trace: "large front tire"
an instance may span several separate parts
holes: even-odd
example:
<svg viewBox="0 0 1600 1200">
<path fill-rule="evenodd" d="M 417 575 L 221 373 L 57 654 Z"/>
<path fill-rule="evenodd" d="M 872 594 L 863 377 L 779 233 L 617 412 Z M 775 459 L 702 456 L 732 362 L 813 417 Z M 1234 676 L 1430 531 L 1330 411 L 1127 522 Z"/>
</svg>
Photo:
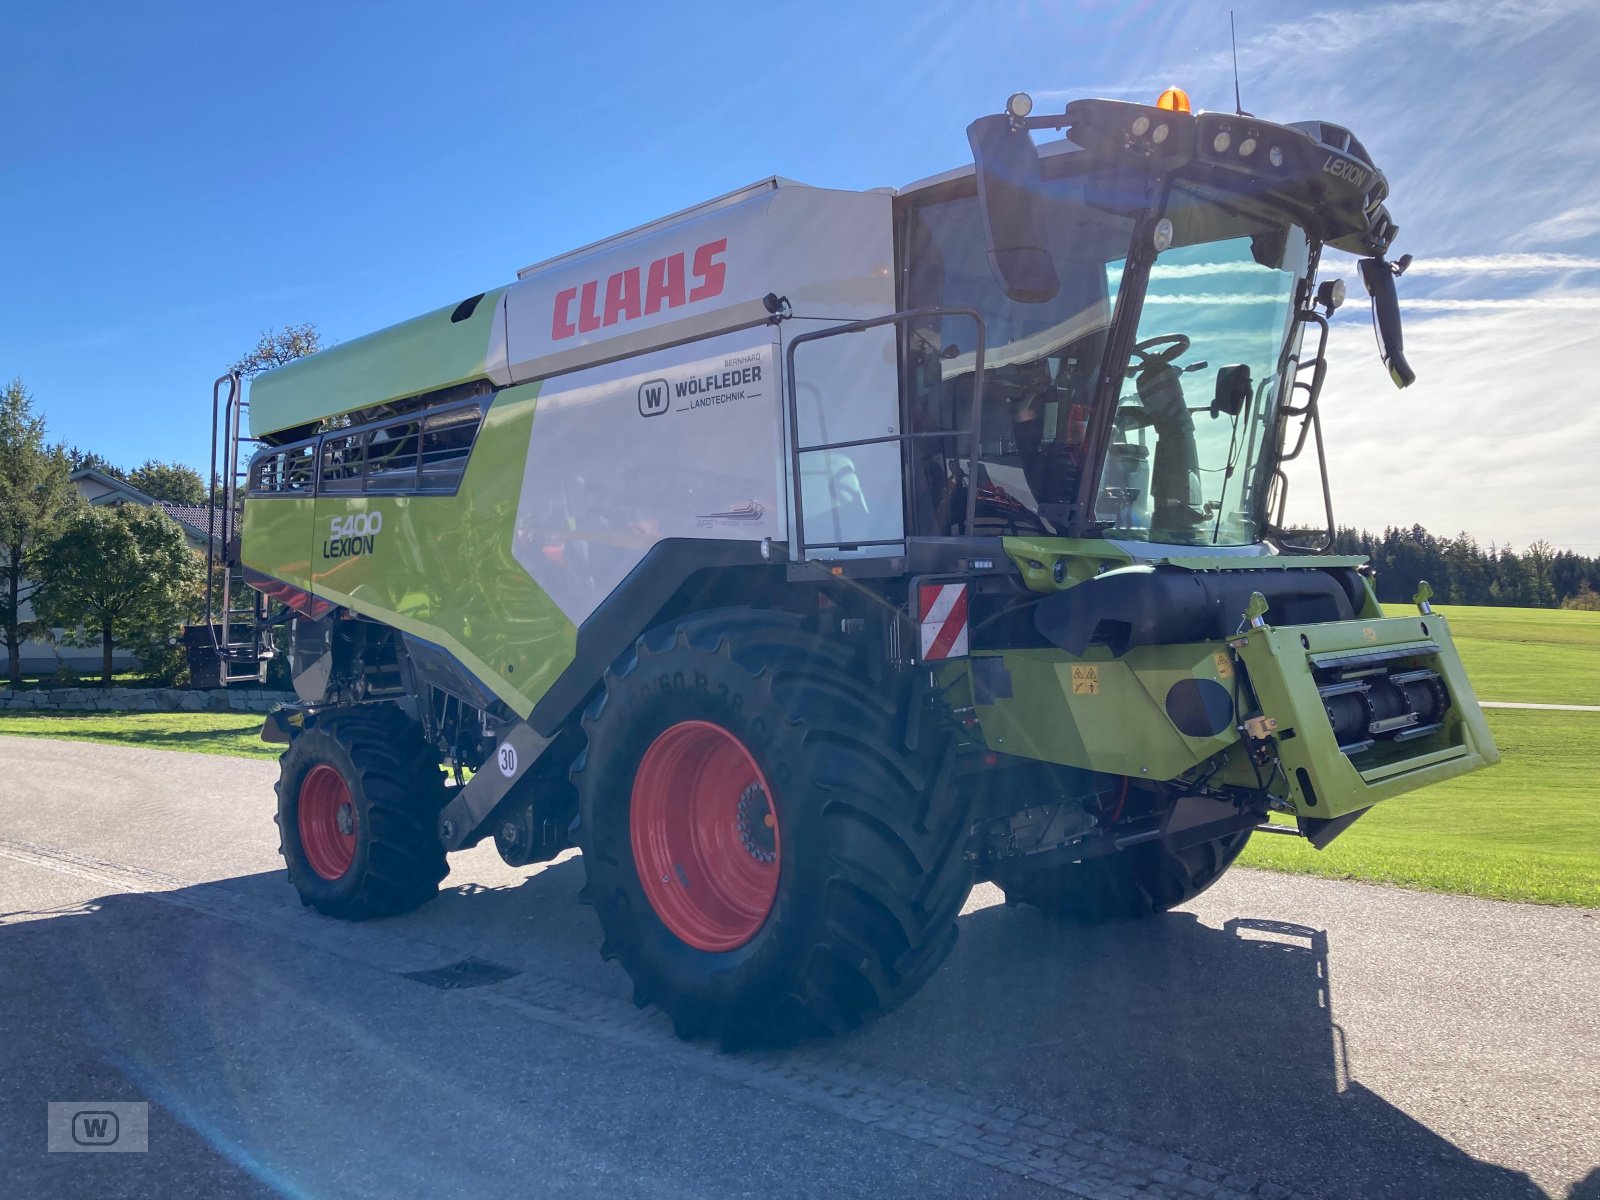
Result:
<svg viewBox="0 0 1600 1200">
<path fill-rule="evenodd" d="M 904 1000 L 927 980 L 956 940 L 955 919 L 973 881 L 963 852 L 969 827 L 968 809 L 952 781 L 953 748 L 906 686 L 868 683 L 850 651 L 806 632 L 798 618 L 724 612 L 648 633 L 606 677 L 604 694 L 584 716 L 588 745 L 573 769 L 580 797 L 579 837 L 587 879 L 582 898 L 596 909 L 605 935 L 603 954 L 620 961 L 634 981 L 634 1000 L 666 1010 L 681 1037 L 717 1036 L 725 1046 L 784 1043 L 811 1033 L 846 1030 Z"/>
<path fill-rule="evenodd" d="M 1147 842 L 1110 854 L 1040 870 L 1003 873 L 995 877 L 1009 904 L 1028 903 L 1052 919 L 1077 924 L 1154 916 L 1191 900 L 1217 881 L 1242 851 L 1251 833 L 1250 829 L 1174 852 L 1158 840 Z"/>
<path fill-rule="evenodd" d="M 434 896 L 447 871 L 445 851 L 437 829 L 438 816 L 447 798 L 438 756 L 425 742 L 420 728 L 396 712 L 374 707 L 320 717 L 296 737 L 280 759 L 280 779 L 277 785 L 280 846 L 290 880 L 304 903 L 329 916 L 356 920 L 408 912 Z"/>
</svg>

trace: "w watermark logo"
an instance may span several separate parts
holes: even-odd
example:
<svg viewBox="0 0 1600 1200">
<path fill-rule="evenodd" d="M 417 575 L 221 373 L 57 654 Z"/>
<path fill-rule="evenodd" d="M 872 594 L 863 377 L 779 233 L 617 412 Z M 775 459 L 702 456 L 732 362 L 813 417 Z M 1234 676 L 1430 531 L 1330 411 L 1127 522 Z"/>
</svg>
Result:
<svg viewBox="0 0 1600 1200">
<path fill-rule="evenodd" d="M 47 1151 L 55 1152 L 146 1152 L 148 1148 L 148 1104 L 144 1102 L 48 1102 Z"/>
</svg>

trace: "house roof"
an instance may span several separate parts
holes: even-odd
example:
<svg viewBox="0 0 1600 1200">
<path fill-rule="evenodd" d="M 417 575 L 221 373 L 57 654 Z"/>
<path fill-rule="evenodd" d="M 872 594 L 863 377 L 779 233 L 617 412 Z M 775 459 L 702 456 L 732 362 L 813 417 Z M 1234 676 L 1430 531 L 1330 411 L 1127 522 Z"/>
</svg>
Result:
<svg viewBox="0 0 1600 1200">
<path fill-rule="evenodd" d="M 92 467 L 83 467 L 71 472 L 70 479 L 83 492 L 83 483 L 90 482 L 98 484 L 112 494 L 94 498 L 89 501 L 98 504 L 123 501 L 134 502 L 150 506 L 158 503 L 154 498 L 124 481 Z"/>
<path fill-rule="evenodd" d="M 212 509 L 207 505 L 185 505 L 160 501 L 127 483 L 95 468 L 80 468 L 71 473 L 71 479 L 92 505 L 132 503 L 159 509 L 177 522 L 190 541 L 202 549 L 208 540 Z M 101 494 L 90 497 L 84 484 L 98 485 Z M 214 524 L 220 534 L 220 513 Z"/>
<path fill-rule="evenodd" d="M 183 505 L 158 501 L 153 503 L 195 537 L 204 542 L 213 530 L 220 536 L 222 515 L 219 511 L 213 518 L 213 509 L 206 505 Z"/>
</svg>

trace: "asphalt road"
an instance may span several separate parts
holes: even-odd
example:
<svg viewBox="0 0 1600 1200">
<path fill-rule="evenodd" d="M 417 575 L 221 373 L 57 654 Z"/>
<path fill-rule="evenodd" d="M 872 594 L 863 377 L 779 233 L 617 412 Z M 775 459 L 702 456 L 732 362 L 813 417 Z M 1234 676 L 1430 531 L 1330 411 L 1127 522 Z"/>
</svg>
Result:
<svg viewBox="0 0 1600 1200">
<path fill-rule="evenodd" d="M 302 910 L 282 877 L 272 820 L 274 764 L 94 745 L 0 738 L 0 1184 L 15 1196 L 780 1196 L 1257 1197 L 1600 1198 L 1600 914 L 1438 896 L 1238 870 L 1182 913 L 1095 930 L 1057 928 L 979 887 L 964 914 L 958 949 L 920 996 L 855 1036 L 781 1054 L 734 1057 L 677 1042 L 659 1014 L 632 1008 L 626 976 L 597 956 L 598 925 L 576 902 L 581 860 L 512 871 L 486 847 L 454 857 L 445 894 L 409 917 L 349 927 Z M 49 1100 L 143 1100 L 151 1103 L 149 1154 L 46 1154 L 45 1107 Z"/>
</svg>

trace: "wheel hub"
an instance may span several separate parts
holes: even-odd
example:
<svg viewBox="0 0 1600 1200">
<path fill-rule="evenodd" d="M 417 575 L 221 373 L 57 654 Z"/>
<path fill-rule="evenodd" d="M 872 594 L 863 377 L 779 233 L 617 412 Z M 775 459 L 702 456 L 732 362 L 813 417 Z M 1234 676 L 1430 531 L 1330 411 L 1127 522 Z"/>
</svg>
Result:
<svg viewBox="0 0 1600 1200">
<path fill-rule="evenodd" d="M 769 864 L 776 860 L 776 822 L 765 792 L 757 783 L 752 782 L 741 794 L 738 801 L 736 826 L 745 852 L 758 862 Z"/>
</svg>

